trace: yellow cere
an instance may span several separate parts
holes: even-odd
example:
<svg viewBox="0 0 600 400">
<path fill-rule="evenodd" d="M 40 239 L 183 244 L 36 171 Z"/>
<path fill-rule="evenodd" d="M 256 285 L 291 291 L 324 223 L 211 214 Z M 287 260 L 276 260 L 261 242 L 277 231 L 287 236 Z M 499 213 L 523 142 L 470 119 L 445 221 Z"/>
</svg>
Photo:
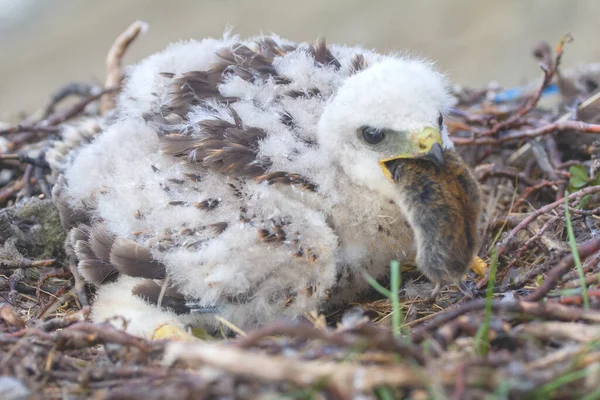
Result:
<svg viewBox="0 0 600 400">
<path fill-rule="evenodd" d="M 390 181 L 394 181 L 391 173 L 385 165 L 386 162 L 404 158 L 418 158 L 419 156 L 427 154 L 431 149 L 433 145 L 437 143 L 443 145 L 442 139 L 439 130 L 431 127 L 427 127 L 420 131 L 409 133 L 409 141 L 412 145 L 413 151 L 401 153 L 397 155 L 379 160 L 379 164 L 384 174 Z"/>
</svg>

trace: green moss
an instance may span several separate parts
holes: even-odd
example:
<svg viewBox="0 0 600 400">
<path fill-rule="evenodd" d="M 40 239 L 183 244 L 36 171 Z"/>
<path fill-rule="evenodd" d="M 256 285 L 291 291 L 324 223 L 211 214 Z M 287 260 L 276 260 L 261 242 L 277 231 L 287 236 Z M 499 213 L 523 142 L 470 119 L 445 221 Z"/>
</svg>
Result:
<svg viewBox="0 0 600 400">
<path fill-rule="evenodd" d="M 64 256 L 64 242 L 66 238 L 66 233 L 61 224 L 58 211 L 51 200 L 41 200 L 33 197 L 32 199 L 22 204 L 17 211 L 18 218 L 33 218 L 36 222 L 37 226 L 32 229 L 32 237 L 30 239 L 37 257 L 50 258 L 60 258 Z"/>
</svg>

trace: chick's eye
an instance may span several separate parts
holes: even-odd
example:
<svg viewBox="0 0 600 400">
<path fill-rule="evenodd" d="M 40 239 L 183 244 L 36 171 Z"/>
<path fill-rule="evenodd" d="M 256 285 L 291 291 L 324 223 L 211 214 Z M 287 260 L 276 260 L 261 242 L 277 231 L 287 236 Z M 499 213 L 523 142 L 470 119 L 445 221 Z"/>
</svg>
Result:
<svg viewBox="0 0 600 400">
<path fill-rule="evenodd" d="M 443 116 L 440 112 L 438 119 L 438 124 L 440 129 L 442 129 L 443 121 Z"/>
<path fill-rule="evenodd" d="M 385 137 L 385 133 L 383 129 L 380 129 L 366 126 L 362 128 L 362 134 L 365 141 L 370 144 L 373 145 L 380 143 Z"/>
</svg>

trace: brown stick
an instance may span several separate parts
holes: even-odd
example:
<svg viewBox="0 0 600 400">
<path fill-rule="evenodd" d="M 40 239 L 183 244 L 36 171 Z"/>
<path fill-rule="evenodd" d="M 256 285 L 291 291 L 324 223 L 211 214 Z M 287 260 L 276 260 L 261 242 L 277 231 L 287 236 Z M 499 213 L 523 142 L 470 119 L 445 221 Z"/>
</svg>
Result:
<svg viewBox="0 0 600 400">
<path fill-rule="evenodd" d="M 522 203 L 526 201 L 526 199 L 536 191 L 544 187 L 553 186 L 557 185 L 561 181 L 543 181 L 533 185 L 532 185 L 523 190 L 523 191 L 519 198 L 515 202 L 512 208 L 513 211 L 518 208 Z"/>
<path fill-rule="evenodd" d="M 134 347 L 144 351 L 148 351 L 152 349 L 153 344 L 141 338 L 129 334 L 112 326 L 108 323 L 96 324 L 84 322 L 76 322 L 67 328 L 51 333 L 46 332 L 38 328 L 26 328 L 20 331 L 6 335 L 10 337 L 22 337 L 31 335 L 39 337 L 45 340 L 55 340 L 68 344 L 72 340 L 70 348 L 75 348 L 87 346 L 91 346 L 101 343 L 115 343 Z"/>
<path fill-rule="evenodd" d="M 497 176 L 509 178 L 513 179 L 517 179 L 524 184 L 529 186 L 534 185 L 534 182 L 526 175 L 515 168 L 506 166 L 502 166 L 495 164 L 484 164 L 476 167 L 474 170 L 478 180 L 481 183 L 487 179 L 491 177 Z"/>
<path fill-rule="evenodd" d="M 580 306 L 584 304 L 583 297 L 580 293 L 579 295 L 565 296 L 562 297 L 557 301 L 561 304 L 568 305 L 575 305 Z M 589 298 L 596 298 L 596 299 L 600 298 L 600 290 L 596 289 L 586 291 Z M 586 277 L 586 284 L 594 283 L 598 281 L 598 275 L 593 275 Z"/>
<path fill-rule="evenodd" d="M 528 249 L 531 244 L 542 236 L 559 218 L 559 216 L 554 216 L 543 225 L 535 234 L 522 244 L 516 252 L 512 259 L 509 263 L 499 275 L 498 273 L 497 282 L 499 283 L 503 282 L 504 279 L 512 267 L 518 262 L 520 257 L 526 249 Z"/>
<path fill-rule="evenodd" d="M 107 55 L 106 62 L 106 74 L 105 87 L 119 87 L 122 78 L 121 67 L 122 59 L 127 49 L 136 38 L 147 29 L 147 23 L 140 21 L 135 21 L 122 33 L 116 38 Z M 111 94 L 107 93 L 102 96 L 100 103 L 100 114 L 104 115 L 109 111 L 114 108 L 115 104 L 114 98 Z"/>
<path fill-rule="evenodd" d="M 38 326 L 38 329 L 45 332 L 50 332 L 59 329 L 63 329 L 67 327 L 76 323 L 85 321 L 91 313 L 91 309 L 88 305 L 77 312 L 71 314 L 64 317 L 57 317 L 44 322 Z"/>
<path fill-rule="evenodd" d="M 482 136 L 489 136 L 494 135 L 501 130 L 512 126 L 528 113 L 535 108 L 539 101 L 545 88 L 550 84 L 560 64 L 562 58 L 564 45 L 572 40 L 571 34 L 566 34 L 561 39 L 557 47 L 555 59 L 553 63 L 549 60 L 544 60 L 541 65 L 540 65 L 543 71 L 543 80 L 534 94 L 525 105 L 515 114 L 494 126 L 488 131 L 482 134 Z"/>
<path fill-rule="evenodd" d="M 34 268 L 47 267 L 52 266 L 56 261 L 56 259 L 34 260 L 23 258 L 18 260 L 0 259 L 0 267 L 6 269 L 30 268 Z"/>
<path fill-rule="evenodd" d="M 579 278 L 578 271 L 574 270 L 563 276 L 561 280 L 562 287 L 565 288 L 579 287 Z M 588 257 L 588 258 L 583 265 L 583 269 L 584 275 L 595 269 L 597 265 L 600 260 L 600 251 L 592 255 Z"/>
<path fill-rule="evenodd" d="M 82 112 L 87 105 L 98 99 L 103 95 L 118 90 L 114 87 L 109 87 L 97 94 L 83 99 L 66 110 L 64 112 L 56 114 L 44 120 L 42 120 L 32 124 L 22 125 L 19 124 L 0 131 L 0 135 L 23 132 L 35 132 L 52 133 L 59 130 L 56 126 L 76 116 Z"/>
<path fill-rule="evenodd" d="M 472 138 L 450 137 L 455 144 L 460 145 L 478 146 L 481 145 L 496 145 L 507 142 L 534 138 L 540 136 L 556 132 L 567 131 L 574 131 L 580 133 L 586 133 L 595 134 L 600 133 L 600 124 L 593 124 L 580 121 L 569 120 L 551 123 L 540 127 L 529 129 L 512 131 L 497 138 L 487 136 L 478 138 Z"/>
<path fill-rule="evenodd" d="M 569 254 L 563 258 L 556 267 L 555 267 L 548 273 L 541 286 L 527 296 L 523 298 L 523 301 L 536 301 L 540 299 L 554 287 L 562 276 L 567 273 L 574 263 L 574 259 L 572 254 Z M 583 259 L 591 255 L 600 249 L 600 238 L 594 238 L 578 246 L 578 251 L 581 258 Z"/>
<path fill-rule="evenodd" d="M 496 311 L 501 311 L 550 318 L 572 321 L 579 319 L 597 323 L 600 322 L 600 312 L 596 310 L 583 309 L 579 307 L 570 307 L 555 303 L 541 303 L 531 302 L 524 299 L 521 301 L 509 301 L 503 302 L 494 300 L 492 303 L 492 309 Z M 471 312 L 484 310 L 486 303 L 486 299 L 477 299 L 462 304 L 454 308 L 450 308 L 443 311 L 425 325 L 415 328 L 412 333 L 413 342 L 420 342 L 430 335 L 431 332 L 453 320 L 460 316 Z"/>
<path fill-rule="evenodd" d="M 521 221 L 515 228 L 511 230 L 498 247 L 498 257 L 502 254 L 509 244 L 520 231 L 530 224 L 530 223 L 541 215 L 546 213 L 564 204 L 564 200 L 559 200 L 540 208 Z M 570 201 L 588 194 L 600 192 L 600 186 L 594 186 L 585 188 L 569 195 L 568 200 Z"/>
<path fill-rule="evenodd" d="M 21 190 L 24 185 L 24 183 L 23 179 L 20 179 L 20 180 L 8 186 L 3 187 L 0 191 L 0 203 L 3 203 L 8 200 L 11 196 L 15 195 L 17 192 Z"/>
<path fill-rule="evenodd" d="M 427 376 L 414 367 L 400 364 L 381 366 L 328 362 L 308 361 L 279 356 L 272 356 L 261 353 L 252 352 L 229 346 L 204 342 L 185 343 L 171 342 L 166 345 L 164 363 L 169 365 L 178 360 L 193 362 L 199 362 L 234 374 L 267 381 L 289 381 L 301 387 L 312 386 L 320 382 L 327 382 L 343 393 L 370 390 L 380 385 L 401 386 L 399 387 L 415 386 L 422 387 L 428 380 Z M 450 376 L 440 376 L 440 379 L 446 381 Z"/>
<path fill-rule="evenodd" d="M 368 340 L 362 340 L 363 338 L 357 336 L 355 331 L 344 331 L 330 332 L 326 330 L 314 328 L 312 325 L 304 323 L 299 324 L 279 323 L 274 323 L 255 330 L 242 337 L 236 341 L 237 346 L 243 348 L 247 348 L 257 343 L 262 339 L 269 336 L 278 335 L 282 335 L 312 340 L 320 340 L 341 347 L 350 347 L 377 350 L 392 351 L 397 353 L 404 357 L 411 357 L 421 365 L 425 365 L 426 361 L 425 356 L 415 347 L 401 343 L 392 336 L 390 331 L 382 329 L 369 323 L 356 328 L 356 331 L 361 331 Z"/>
</svg>

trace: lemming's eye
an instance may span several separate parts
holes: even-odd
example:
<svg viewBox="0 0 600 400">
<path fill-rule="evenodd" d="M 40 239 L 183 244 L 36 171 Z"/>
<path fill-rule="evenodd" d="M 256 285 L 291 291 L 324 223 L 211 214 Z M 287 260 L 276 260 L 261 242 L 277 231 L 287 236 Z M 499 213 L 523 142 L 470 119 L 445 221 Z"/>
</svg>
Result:
<svg viewBox="0 0 600 400">
<path fill-rule="evenodd" d="M 385 137 L 385 133 L 383 129 L 375 128 L 367 126 L 361 128 L 362 134 L 365 141 L 370 144 L 373 145 L 380 143 Z"/>
<path fill-rule="evenodd" d="M 443 116 L 440 112 L 438 119 L 438 123 L 440 130 L 442 129 L 443 121 Z"/>
</svg>

